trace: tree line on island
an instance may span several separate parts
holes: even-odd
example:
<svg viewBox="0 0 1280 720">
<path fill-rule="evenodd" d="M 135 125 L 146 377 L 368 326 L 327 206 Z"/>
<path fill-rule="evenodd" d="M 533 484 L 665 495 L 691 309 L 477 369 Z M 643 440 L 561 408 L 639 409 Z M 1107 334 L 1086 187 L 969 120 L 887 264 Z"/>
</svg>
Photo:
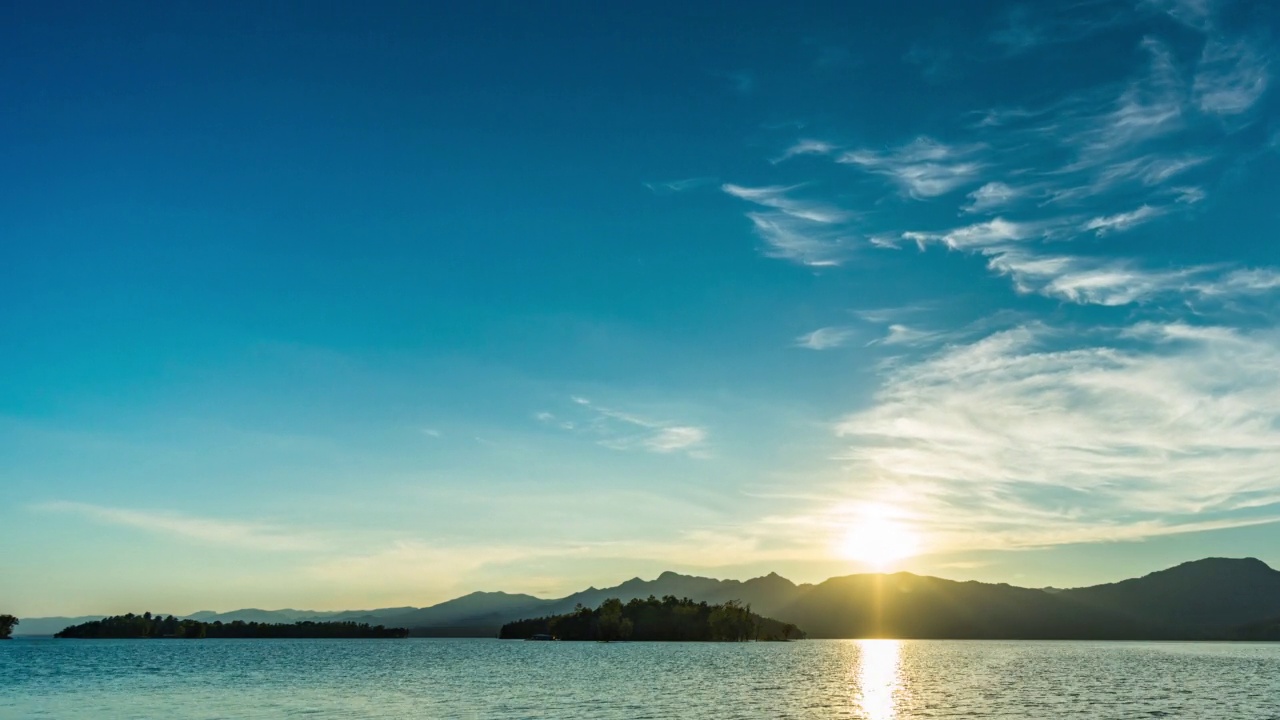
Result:
<svg viewBox="0 0 1280 720">
<path fill-rule="evenodd" d="M 129 614 L 109 617 L 68 627 L 55 634 L 55 638 L 94 639 L 177 638 L 188 639 L 217 638 L 403 638 L 408 636 L 409 630 L 352 622 L 320 622 L 304 621 L 288 624 L 235 621 L 226 623 L 220 621 L 208 622 L 155 615 L 148 612 L 141 615 Z"/>
<path fill-rule="evenodd" d="M 767 640 L 782 641 L 806 637 L 795 625 L 763 617 L 750 611 L 750 605 L 734 600 L 715 605 L 669 595 L 659 599 L 651 595 L 646 599 L 635 598 L 624 604 L 617 598 L 607 599 L 594 609 L 580 605 L 567 614 L 513 621 L 500 627 L 499 637 L 505 639 L 530 639 L 536 636 L 579 641 L 729 641 Z"/>
<path fill-rule="evenodd" d="M 0 614 L 0 639 L 10 639 L 13 628 L 20 623 L 18 618 L 12 615 L 6 614 Z"/>
</svg>

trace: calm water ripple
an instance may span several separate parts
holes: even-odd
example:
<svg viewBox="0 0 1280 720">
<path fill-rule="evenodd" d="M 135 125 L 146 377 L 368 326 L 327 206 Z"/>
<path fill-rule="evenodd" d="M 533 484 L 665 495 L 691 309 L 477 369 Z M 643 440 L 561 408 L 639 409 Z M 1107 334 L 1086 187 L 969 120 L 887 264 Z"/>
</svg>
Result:
<svg viewBox="0 0 1280 720">
<path fill-rule="evenodd" d="M 243 718 L 628 718 L 859 718 L 867 720 L 904 720 L 923 718 L 1169 718 L 1280 720 L 1280 644 L 898 641 L 885 640 L 731 644 L 587 643 L 540 643 L 488 640 L 311 640 L 65 641 L 20 639 L 0 644 L 0 718 L 229 720 Z"/>
</svg>

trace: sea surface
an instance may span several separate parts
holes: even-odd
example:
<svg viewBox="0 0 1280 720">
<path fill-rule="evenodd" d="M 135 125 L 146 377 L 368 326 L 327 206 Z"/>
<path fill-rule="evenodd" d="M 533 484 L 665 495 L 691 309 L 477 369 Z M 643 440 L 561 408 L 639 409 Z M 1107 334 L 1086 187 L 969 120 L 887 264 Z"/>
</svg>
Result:
<svg viewBox="0 0 1280 720">
<path fill-rule="evenodd" d="M 776 643 L 609 643 L 530 642 L 475 639 L 341 640 L 96 640 L 18 639 L 0 644 L 0 718 L 119 719 L 346 718 L 866 718 L 1221 718 L 1235 720 L 1280 719 L 1280 644 L 841 640 Z"/>
</svg>

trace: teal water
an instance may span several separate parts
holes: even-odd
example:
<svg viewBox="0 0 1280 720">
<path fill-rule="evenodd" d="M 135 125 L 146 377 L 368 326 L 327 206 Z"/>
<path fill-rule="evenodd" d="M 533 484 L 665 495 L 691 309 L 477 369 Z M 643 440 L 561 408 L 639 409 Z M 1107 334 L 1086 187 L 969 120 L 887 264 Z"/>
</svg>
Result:
<svg viewBox="0 0 1280 720">
<path fill-rule="evenodd" d="M 898 641 L 889 640 L 727 644 L 593 643 L 541 643 L 489 640 L 335 640 L 67 641 L 20 639 L 0 644 L 0 718 L 119 719 L 310 718 L 859 718 L 874 720 L 921 718 L 1179 718 L 1280 719 L 1280 644 Z"/>
</svg>

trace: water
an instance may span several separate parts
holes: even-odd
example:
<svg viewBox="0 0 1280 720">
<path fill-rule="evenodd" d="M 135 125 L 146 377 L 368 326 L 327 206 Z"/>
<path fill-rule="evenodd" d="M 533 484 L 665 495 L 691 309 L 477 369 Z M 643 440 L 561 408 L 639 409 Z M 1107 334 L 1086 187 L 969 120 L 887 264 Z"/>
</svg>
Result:
<svg viewBox="0 0 1280 720">
<path fill-rule="evenodd" d="M 730 644 L 558 643 L 482 640 L 329 640 L 65 641 L 20 639 L 0 644 L 0 718 L 120 719 L 309 718 L 858 718 L 873 720 L 924 718 L 1181 718 L 1280 719 L 1280 644 L 903 641 L 884 640 Z"/>
</svg>

